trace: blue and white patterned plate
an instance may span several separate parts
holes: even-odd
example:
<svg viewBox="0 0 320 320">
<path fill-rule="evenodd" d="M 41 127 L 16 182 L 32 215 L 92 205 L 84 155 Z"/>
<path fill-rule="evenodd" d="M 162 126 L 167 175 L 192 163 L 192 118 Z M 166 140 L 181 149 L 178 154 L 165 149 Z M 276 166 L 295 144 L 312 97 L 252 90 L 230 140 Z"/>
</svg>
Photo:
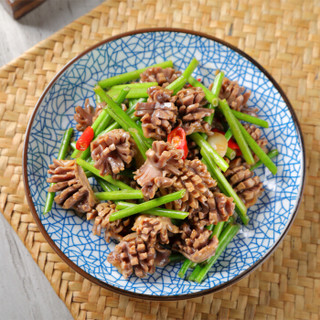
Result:
<svg viewBox="0 0 320 320">
<path fill-rule="evenodd" d="M 229 285 L 247 274 L 267 257 L 284 236 L 293 220 L 301 197 L 304 181 L 304 153 L 300 130 L 291 106 L 281 89 L 267 72 L 251 58 L 239 50 L 221 41 L 205 35 L 189 31 L 168 29 L 133 32 L 114 37 L 88 50 L 72 61 L 56 76 L 42 95 L 31 118 L 27 132 L 24 153 L 24 176 L 29 204 L 40 229 L 50 244 L 65 261 L 85 277 L 107 288 L 121 293 L 157 299 L 176 299 L 192 297 L 214 291 Z M 249 105 L 260 108 L 259 116 L 269 122 L 270 128 L 262 130 L 272 148 L 277 148 L 281 153 L 275 160 L 279 172 L 274 177 L 264 166 L 255 171 L 260 176 L 265 190 L 258 203 L 249 210 L 250 223 L 242 228 L 211 270 L 207 279 L 201 285 L 181 279 L 177 276 L 181 263 L 157 269 L 153 275 L 143 279 L 133 276 L 126 281 L 106 260 L 108 253 L 113 250 L 115 243 L 106 244 L 104 238 L 92 235 L 92 223 L 80 218 L 72 210 L 66 211 L 55 204 L 50 214 L 42 215 L 48 185 L 46 181 L 48 166 L 57 155 L 62 135 L 67 128 L 76 126 L 73 117 L 75 106 L 83 104 L 88 97 L 93 105 L 95 100 L 92 88 L 99 80 L 154 64 L 166 60 L 173 60 L 175 67 L 183 71 L 194 56 L 201 62 L 194 75 L 203 77 L 204 84 L 208 86 L 213 81 L 215 69 L 223 70 L 228 78 L 237 81 L 252 92 Z"/>
</svg>

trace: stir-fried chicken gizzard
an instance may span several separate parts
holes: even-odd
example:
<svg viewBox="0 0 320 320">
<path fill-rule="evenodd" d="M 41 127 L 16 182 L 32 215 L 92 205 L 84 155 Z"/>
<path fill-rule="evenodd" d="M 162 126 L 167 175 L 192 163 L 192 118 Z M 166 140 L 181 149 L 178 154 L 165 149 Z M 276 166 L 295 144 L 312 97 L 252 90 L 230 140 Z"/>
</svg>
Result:
<svg viewBox="0 0 320 320">
<path fill-rule="evenodd" d="M 126 166 L 130 164 L 135 154 L 134 143 L 130 136 L 130 134 L 121 129 L 115 129 L 103 135 L 99 136 L 96 140 L 91 143 L 91 156 L 94 162 L 94 166 L 99 169 L 101 175 L 115 175 L 124 170 Z"/>
<path fill-rule="evenodd" d="M 90 140 L 86 141 L 85 132 L 90 129 L 94 122 L 102 119 L 110 103 L 101 96 L 95 109 L 86 98 L 84 107 L 76 106 L 74 117 L 77 131 L 83 131 L 89 153 L 86 158 L 80 152 L 80 158 L 73 160 L 56 159 L 49 167 L 49 192 L 56 193 L 54 201 L 65 209 L 72 209 L 81 214 L 85 213 L 87 220 L 92 221 L 94 235 L 103 236 L 107 242 L 113 241 L 117 243 L 107 259 L 126 278 L 131 276 L 144 277 L 155 272 L 157 266 L 163 267 L 170 262 L 169 258 L 173 253 L 193 263 L 204 263 L 215 255 L 223 229 L 235 224 L 237 210 L 242 221 L 241 212 L 254 205 L 263 192 L 262 182 L 244 159 L 241 149 L 232 135 L 232 126 L 222 108 L 216 115 L 211 94 L 218 100 L 226 99 L 231 112 L 241 112 L 250 123 L 243 126 L 253 142 L 265 153 L 267 142 L 259 128 L 255 126 L 258 109 L 248 106 L 250 92 L 236 82 L 225 78 L 206 89 L 195 80 L 182 82 L 185 74 L 170 67 L 154 66 L 142 72 L 139 81 L 132 86 L 143 86 L 148 99 L 134 101 L 130 98 L 118 103 L 108 114 L 108 127 L 92 132 Z M 127 121 L 126 111 L 134 122 L 130 122 L 136 131 L 136 136 L 112 116 L 112 111 Z M 95 193 L 89 182 L 90 172 L 94 174 L 104 192 Z M 253 151 L 249 151 L 255 162 L 262 160 L 260 150 L 250 147 Z M 215 141 L 225 142 L 225 148 L 217 148 Z M 169 198 L 183 190 L 179 197 Z M 223 154 L 217 151 L 231 149 Z M 182 85 L 177 88 L 175 84 L 181 81 Z M 220 134 L 219 139 L 212 138 Z M 159 85 L 149 84 L 154 81 Z M 223 162 L 227 167 L 220 166 Z"/>
<path fill-rule="evenodd" d="M 54 199 L 56 203 L 60 205 L 65 209 L 73 209 L 78 212 L 82 213 L 89 212 L 94 208 L 97 203 L 94 194 L 87 178 L 82 168 L 73 160 L 53 160 L 53 164 L 49 166 L 48 173 L 52 176 L 47 179 L 47 182 L 54 183 L 48 190 L 50 192 L 58 192 Z"/>
</svg>

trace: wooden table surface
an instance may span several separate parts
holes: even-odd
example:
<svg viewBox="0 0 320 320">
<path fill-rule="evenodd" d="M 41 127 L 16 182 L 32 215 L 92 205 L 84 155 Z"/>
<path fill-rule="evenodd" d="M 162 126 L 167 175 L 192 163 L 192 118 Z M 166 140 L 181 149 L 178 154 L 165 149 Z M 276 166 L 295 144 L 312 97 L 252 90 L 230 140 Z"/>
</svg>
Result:
<svg viewBox="0 0 320 320">
<path fill-rule="evenodd" d="M 65 320 L 72 319 L 71 315 L 65 305 L 57 296 L 48 281 L 14 231 L 7 222 L 2 214 L 0 214 L 0 305 L 1 319 L 16 320 L 14 319 L 38 320 L 42 319 L 51 320 L 61 319 Z M 46 0 L 46 2 L 19 20 L 14 20 L 0 4 L 0 66 L 4 65 L 17 57 L 34 45 L 90 10 L 100 4 L 104 0 Z"/>
</svg>

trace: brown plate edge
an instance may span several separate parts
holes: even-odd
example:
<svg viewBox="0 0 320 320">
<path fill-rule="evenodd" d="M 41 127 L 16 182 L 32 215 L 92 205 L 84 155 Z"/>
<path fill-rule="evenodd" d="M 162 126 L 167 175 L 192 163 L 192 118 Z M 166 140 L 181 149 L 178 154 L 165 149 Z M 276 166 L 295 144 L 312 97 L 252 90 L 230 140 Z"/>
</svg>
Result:
<svg viewBox="0 0 320 320">
<path fill-rule="evenodd" d="M 23 180 L 26 193 L 26 198 L 32 214 L 41 232 L 46 240 L 64 262 L 68 264 L 73 270 L 77 272 L 85 278 L 102 287 L 113 292 L 135 298 L 159 301 L 172 301 L 195 298 L 208 294 L 213 293 L 226 288 L 236 283 L 256 269 L 261 264 L 271 255 L 281 242 L 289 230 L 297 214 L 301 202 L 305 184 L 306 167 L 305 162 L 305 147 L 301 129 L 294 110 L 289 100 L 280 86 L 269 73 L 266 69 L 243 51 L 225 41 L 201 32 L 179 28 L 146 28 L 127 32 L 116 35 L 102 41 L 87 49 L 67 63 L 55 76 L 50 82 L 40 97 L 36 105 L 28 124 L 23 151 Z M 227 282 L 209 289 L 204 290 L 194 293 L 180 295 L 166 296 L 156 296 L 136 293 L 112 286 L 92 276 L 83 270 L 68 258 L 57 246 L 45 230 L 35 209 L 31 196 L 28 182 L 27 167 L 27 156 L 29 137 L 33 121 L 39 107 L 43 99 L 51 87 L 64 71 L 77 60 L 94 49 L 106 43 L 131 35 L 151 32 L 171 32 L 191 34 L 209 39 L 224 45 L 230 48 L 243 56 L 256 66 L 259 70 L 263 72 L 276 88 L 285 102 L 290 112 L 297 130 L 303 154 L 303 169 L 302 184 L 300 190 L 299 198 L 290 221 L 287 225 L 285 230 L 277 241 L 264 257 L 262 258 L 240 274 Z"/>
</svg>

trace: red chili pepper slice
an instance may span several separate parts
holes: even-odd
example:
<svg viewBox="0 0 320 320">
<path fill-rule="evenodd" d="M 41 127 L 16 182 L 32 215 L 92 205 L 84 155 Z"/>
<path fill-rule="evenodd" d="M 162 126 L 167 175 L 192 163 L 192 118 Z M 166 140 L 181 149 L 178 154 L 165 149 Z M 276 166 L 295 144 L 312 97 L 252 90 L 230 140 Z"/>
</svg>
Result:
<svg viewBox="0 0 320 320">
<path fill-rule="evenodd" d="M 228 142 L 228 147 L 234 150 L 240 150 L 240 149 L 237 143 L 231 138 Z"/>
<path fill-rule="evenodd" d="M 174 145 L 175 148 L 183 150 L 184 153 L 182 158 L 185 159 L 186 159 L 188 153 L 188 149 L 186 137 L 186 134 L 183 128 L 179 127 L 178 127 L 173 130 L 172 130 L 168 136 L 168 142 Z"/>
<path fill-rule="evenodd" d="M 94 137 L 94 131 L 91 126 L 88 126 L 82 134 L 76 143 L 76 149 L 80 151 L 82 151 L 86 150 L 89 146 Z"/>
<path fill-rule="evenodd" d="M 228 147 L 236 151 L 236 155 L 239 156 L 243 155 L 242 154 L 242 153 L 237 143 L 231 138 L 228 142 Z"/>
</svg>

